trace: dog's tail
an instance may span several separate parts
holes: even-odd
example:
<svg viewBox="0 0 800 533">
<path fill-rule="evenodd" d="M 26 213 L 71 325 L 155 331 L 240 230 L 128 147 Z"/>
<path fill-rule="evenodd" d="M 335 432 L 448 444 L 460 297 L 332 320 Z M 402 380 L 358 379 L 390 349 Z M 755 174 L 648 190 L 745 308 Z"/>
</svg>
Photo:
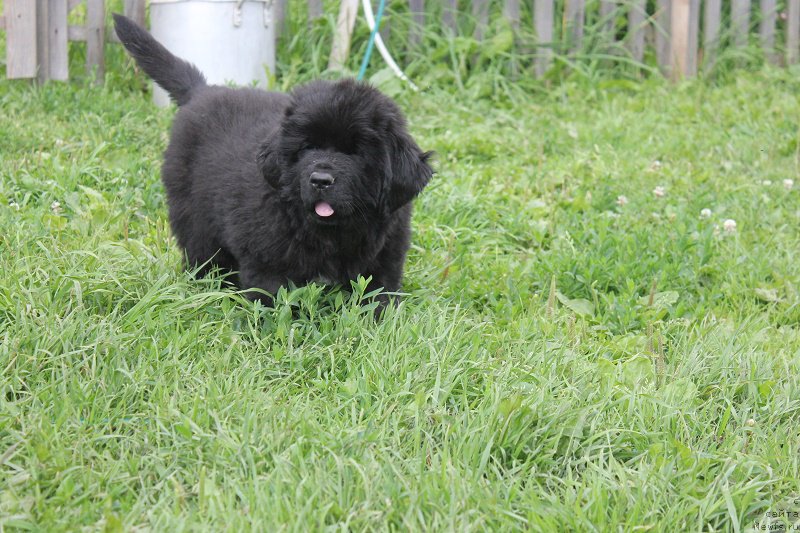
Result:
<svg viewBox="0 0 800 533">
<path fill-rule="evenodd" d="M 179 107 L 189 102 L 195 89 L 206 86 L 206 80 L 202 73 L 192 64 L 175 56 L 156 40 L 150 34 L 127 17 L 117 14 L 113 14 L 116 33 L 121 42 L 142 69 L 160 86 L 167 91 L 172 99 Z"/>
</svg>

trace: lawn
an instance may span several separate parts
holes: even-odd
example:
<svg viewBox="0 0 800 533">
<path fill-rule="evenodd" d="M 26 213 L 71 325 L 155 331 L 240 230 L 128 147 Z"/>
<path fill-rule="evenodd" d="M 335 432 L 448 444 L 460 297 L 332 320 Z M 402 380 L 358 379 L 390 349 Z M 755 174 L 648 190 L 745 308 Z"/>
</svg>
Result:
<svg viewBox="0 0 800 533">
<path fill-rule="evenodd" d="M 422 148 L 436 150 L 438 175 L 418 200 L 402 303 L 376 324 L 357 293 L 311 286 L 280 293 L 274 310 L 248 302 L 215 279 L 192 280 L 170 233 L 158 167 L 173 112 L 152 107 L 142 80 L 116 62 L 103 88 L 77 82 L 40 86 L 0 81 L 0 530 L 314 530 L 318 529 L 652 531 L 742 530 L 800 511 L 800 189 L 798 181 L 799 70 L 766 69 L 675 86 L 663 81 L 571 80 L 515 97 L 443 87 L 396 95 Z"/>
</svg>

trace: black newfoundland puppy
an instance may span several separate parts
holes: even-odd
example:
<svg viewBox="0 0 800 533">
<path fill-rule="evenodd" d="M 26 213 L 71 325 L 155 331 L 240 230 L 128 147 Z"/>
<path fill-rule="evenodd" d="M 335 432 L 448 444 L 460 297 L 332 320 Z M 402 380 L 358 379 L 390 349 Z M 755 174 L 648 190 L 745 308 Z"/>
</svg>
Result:
<svg viewBox="0 0 800 533">
<path fill-rule="evenodd" d="M 252 89 L 209 86 L 197 68 L 172 54 L 143 29 L 124 16 L 114 15 L 116 34 L 137 63 L 179 105 L 162 169 L 172 229 L 190 264 L 204 274 L 214 267 L 237 273 L 228 278 L 243 289 L 258 288 L 272 295 L 289 282 L 300 285 L 313 281 L 346 285 L 359 275 L 372 278 L 367 290 L 398 291 L 410 238 L 411 200 L 426 186 L 433 172 L 428 163 L 430 152 L 423 152 L 407 132 L 405 119 L 394 102 L 370 86 L 350 80 L 335 82 L 312 82 L 285 94 Z M 271 303 L 271 297 L 251 290 L 247 295 Z M 388 298 L 382 294 L 379 301 L 384 305 Z"/>
</svg>

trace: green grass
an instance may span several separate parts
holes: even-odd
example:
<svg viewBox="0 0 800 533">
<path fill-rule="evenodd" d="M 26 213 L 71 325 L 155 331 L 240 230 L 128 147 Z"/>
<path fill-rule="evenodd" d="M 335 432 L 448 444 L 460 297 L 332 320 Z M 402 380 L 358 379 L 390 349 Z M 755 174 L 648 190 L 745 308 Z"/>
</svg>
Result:
<svg viewBox="0 0 800 533">
<path fill-rule="evenodd" d="M 798 180 L 799 71 L 769 70 L 731 75 L 718 83 L 568 79 L 553 89 L 500 98 L 491 85 L 397 94 L 421 147 L 436 150 L 438 173 L 417 204 L 403 303 L 376 325 L 354 295 L 312 286 L 280 294 L 275 310 L 249 303 L 214 280 L 193 280 L 184 270 L 168 225 L 158 167 L 173 111 L 155 109 L 113 52 L 106 85 L 0 83 L 0 530 L 286 530 L 334 529 L 655 531 L 747 529 L 771 511 L 797 509 L 800 495 L 800 256 L 800 207 L 798 183 L 789 191 L 782 180 Z M 736 232 L 722 230 L 726 219 L 736 220 Z"/>
</svg>

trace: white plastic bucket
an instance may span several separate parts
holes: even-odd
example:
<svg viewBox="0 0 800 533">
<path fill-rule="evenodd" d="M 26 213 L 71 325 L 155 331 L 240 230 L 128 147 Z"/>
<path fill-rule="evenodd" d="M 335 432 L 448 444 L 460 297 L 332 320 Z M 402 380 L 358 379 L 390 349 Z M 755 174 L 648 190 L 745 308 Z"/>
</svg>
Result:
<svg viewBox="0 0 800 533">
<path fill-rule="evenodd" d="M 230 84 L 267 87 L 267 71 L 274 72 L 275 60 L 275 43 L 272 4 L 272 0 L 151 0 L 150 7 L 151 31 L 154 37 L 175 55 L 196 65 L 211 84 Z M 171 101 L 165 91 L 154 85 L 153 97 L 156 105 L 165 106 Z"/>
</svg>

